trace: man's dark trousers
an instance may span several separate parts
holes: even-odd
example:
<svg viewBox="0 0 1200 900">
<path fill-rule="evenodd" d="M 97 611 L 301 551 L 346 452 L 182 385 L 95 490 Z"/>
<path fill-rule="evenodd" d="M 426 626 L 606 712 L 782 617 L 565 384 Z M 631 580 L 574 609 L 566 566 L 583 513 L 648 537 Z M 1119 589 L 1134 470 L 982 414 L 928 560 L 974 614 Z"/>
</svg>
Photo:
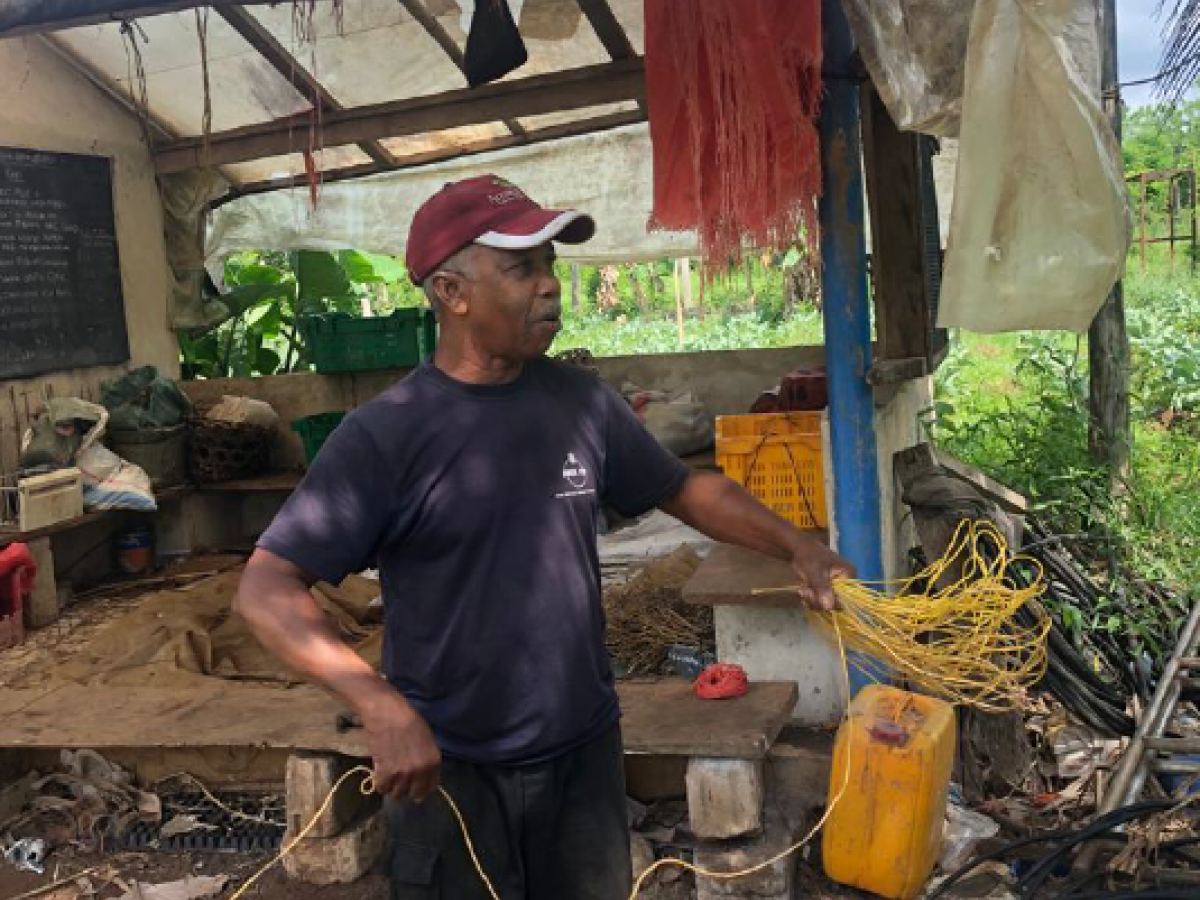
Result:
<svg viewBox="0 0 1200 900">
<path fill-rule="evenodd" d="M 523 766 L 480 765 L 449 759 L 442 761 L 441 784 L 459 805 L 480 861 L 502 900 L 627 900 L 632 881 L 620 727 L 614 726 L 600 737 L 552 760 Z M 391 845 L 390 871 L 392 900 L 491 900 L 470 858 L 455 819 L 445 800 L 436 794 L 422 803 L 388 802 Z"/>
</svg>

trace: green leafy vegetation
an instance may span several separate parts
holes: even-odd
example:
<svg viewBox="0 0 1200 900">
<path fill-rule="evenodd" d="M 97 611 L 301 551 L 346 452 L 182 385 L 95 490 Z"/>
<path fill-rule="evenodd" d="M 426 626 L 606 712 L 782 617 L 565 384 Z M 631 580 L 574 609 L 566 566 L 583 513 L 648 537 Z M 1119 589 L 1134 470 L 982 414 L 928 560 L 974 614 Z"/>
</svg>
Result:
<svg viewBox="0 0 1200 900">
<path fill-rule="evenodd" d="M 1195 349 L 1200 341 L 1200 281 L 1182 277 L 1132 277 L 1125 283 L 1132 357 L 1131 415 L 1134 439 L 1130 469 L 1115 491 L 1088 453 L 1086 343 L 1060 334 L 987 336 L 957 335 L 951 356 L 938 372 L 936 422 L 930 427 L 935 440 L 949 451 L 1026 495 L 1055 534 L 1068 535 L 1075 553 L 1094 562 L 1094 574 L 1107 591 L 1102 603 L 1090 610 L 1061 610 L 1064 620 L 1086 629 L 1125 632 L 1154 656 L 1171 649 L 1170 637 L 1181 623 L 1200 578 L 1200 376 Z M 1165 588 L 1176 600 L 1164 603 L 1161 593 L 1145 590 L 1150 582 Z"/>
<path fill-rule="evenodd" d="M 707 282 L 699 271 L 690 272 L 691 300 L 682 311 L 677 308 L 672 260 L 606 267 L 580 266 L 578 290 L 573 290 L 570 265 L 558 264 L 563 299 L 564 325 L 552 352 L 584 346 L 597 356 L 775 347 L 822 342 L 821 312 L 811 300 L 816 283 L 797 253 L 752 260 L 730 275 Z M 179 335 L 185 377 L 200 378 L 261 376 L 311 369 L 310 357 L 296 326 L 297 316 L 327 312 L 383 317 L 400 308 L 425 305 L 425 295 L 409 281 L 404 265 L 394 257 L 349 250 L 335 253 L 319 251 L 238 253 L 227 260 L 221 301 L 231 310 L 228 318 L 211 329 Z M 689 295 L 681 284 L 681 300 Z"/>
</svg>

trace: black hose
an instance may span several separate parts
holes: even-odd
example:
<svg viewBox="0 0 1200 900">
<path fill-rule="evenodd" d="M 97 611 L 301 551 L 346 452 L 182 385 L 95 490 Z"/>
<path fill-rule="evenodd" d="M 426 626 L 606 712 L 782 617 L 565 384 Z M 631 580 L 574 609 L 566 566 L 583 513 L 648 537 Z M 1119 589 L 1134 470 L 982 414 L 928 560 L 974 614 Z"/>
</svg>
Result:
<svg viewBox="0 0 1200 900">
<path fill-rule="evenodd" d="M 1123 890 L 1085 894 L 1060 895 L 1054 900 L 1197 900 L 1197 889 L 1170 889 L 1152 888 L 1145 890 L 1137 890 L 1133 891 Z"/>
<path fill-rule="evenodd" d="M 1178 802 L 1170 800 L 1145 801 L 1120 808 L 1096 819 L 1080 831 L 1061 841 L 1052 853 L 1044 858 L 1019 880 L 1018 885 L 1024 898 L 1031 900 L 1051 876 L 1060 861 L 1078 846 L 1103 835 L 1113 828 L 1142 817 L 1174 808 Z"/>
<path fill-rule="evenodd" d="M 925 900 L 936 900 L 983 863 L 1011 857 L 1014 851 L 1029 846 L 1042 843 L 1059 842 L 1059 847 L 1041 861 L 1017 883 L 1024 897 L 1030 899 L 1053 870 L 1060 859 L 1081 843 L 1099 839 L 1111 839 L 1105 833 L 1113 828 L 1141 817 L 1173 808 L 1178 804 L 1175 800 L 1143 801 L 1115 810 L 1097 819 L 1081 830 L 1064 830 L 1021 839 L 971 861 L 949 875 Z"/>
</svg>

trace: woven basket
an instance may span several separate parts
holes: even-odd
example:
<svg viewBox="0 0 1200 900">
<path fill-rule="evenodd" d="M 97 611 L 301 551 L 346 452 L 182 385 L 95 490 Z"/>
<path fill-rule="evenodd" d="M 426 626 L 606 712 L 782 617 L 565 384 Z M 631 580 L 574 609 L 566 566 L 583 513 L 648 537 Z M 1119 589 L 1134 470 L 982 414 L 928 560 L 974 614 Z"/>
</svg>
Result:
<svg viewBox="0 0 1200 900">
<path fill-rule="evenodd" d="M 254 477 L 269 471 L 271 447 L 276 435 L 276 429 L 256 425 L 236 424 L 204 418 L 209 406 L 197 407 L 197 414 L 189 420 L 190 441 L 189 472 L 194 481 L 200 483 L 212 483 Z"/>
</svg>

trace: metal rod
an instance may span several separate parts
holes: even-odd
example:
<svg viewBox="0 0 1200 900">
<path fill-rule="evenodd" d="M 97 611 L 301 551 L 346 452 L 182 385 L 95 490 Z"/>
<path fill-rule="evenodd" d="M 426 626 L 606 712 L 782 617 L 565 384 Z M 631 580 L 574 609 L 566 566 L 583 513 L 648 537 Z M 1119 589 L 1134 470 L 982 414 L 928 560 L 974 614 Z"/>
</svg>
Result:
<svg viewBox="0 0 1200 900">
<path fill-rule="evenodd" d="M 839 551 L 857 566 L 859 577 L 869 581 L 882 578 L 878 472 L 872 390 L 866 378 L 871 366 L 870 316 L 867 285 L 858 96 L 856 85 L 846 79 L 828 80 L 821 124 L 824 193 L 820 209 L 826 361 L 830 380 L 830 423 L 835 489 L 835 514 Z M 836 72 L 850 71 L 853 43 L 839 0 L 824 1 L 825 67 Z"/>
<path fill-rule="evenodd" d="M 1165 667 L 1145 714 L 1140 718 L 1134 735 L 1118 762 L 1102 801 L 1097 804 L 1097 818 L 1134 801 L 1141 792 L 1151 767 L 1160 772 L 1166 773 L 1160 766 L 1168 764 L 1175 765 L 1174 761 L 1146 759 L 1148 741 L 1160 738 L 1173 713 L 1182 690 L 1182 680 L 1179 676 L 1190 653 L 1194 651 L 1200 631 L 1200 601 L 1197 601 L 1180 635 L 1180 640 Z M 1072 866 L 1075 872 L 1086 872 L 1095 862 L 1097 848 L 1093 845 L 1083 849 Z M 1175 771 L 1170 774 L 1192 774 L 1193 770 L 1189 769 L 1181 773 Z"/>
<path fill-rule="evenodd" d="M 1200 738 L 1146 738 L 1145 745 L 1148 750 L 1166 753 L 1200 753 Z"/>
<path fill-rule="evenodd" d="M 1107 800 L 1098 811 L 1101 816 L 1133 801 L 1140 793 L 1147 776 L 1145 757 L 1148 739 L 1160 738 L 1176 707 L 1182 686 L 1179 674 L 1183 669 L 1187 654 L 1194 652 L 1200 630 L 1200 602 L 1196 602 L 1180 637 L 1180 641 L 1164 669 L 1148 709 L 1117 766 Z"/>
<path fill-rule="evenodd" d="M 1200 775 L 1200 762 L 1190 762 L 1175 760 L 1167 758 L 1153 759 L 1149 765 L 1150 770 L 1157 774 L 1176 775 L 1186 776 L 1191 775 Z"/>
<path fill-rule="evenodd" d="M 820 122 L 823 186 L 820 213 L 826 367 L 829 375 L 829 409 L 837 550 L 856 566 L 859 577 L 869 581 L 883 579 L 882 534 L 873 390 L 867 379 L 872 365 L 871 331 L 864 231 L 864 203 L 858 87 L 852 79 L 841 77 L 828 80 Z M 823 0 L 824 69 L 841 74 L 853 71 L 854 44 L 840 0 Z M 870 663 L 850 667 L 851 687 L 855 691 L 881 677 Z"/>
</svg>

